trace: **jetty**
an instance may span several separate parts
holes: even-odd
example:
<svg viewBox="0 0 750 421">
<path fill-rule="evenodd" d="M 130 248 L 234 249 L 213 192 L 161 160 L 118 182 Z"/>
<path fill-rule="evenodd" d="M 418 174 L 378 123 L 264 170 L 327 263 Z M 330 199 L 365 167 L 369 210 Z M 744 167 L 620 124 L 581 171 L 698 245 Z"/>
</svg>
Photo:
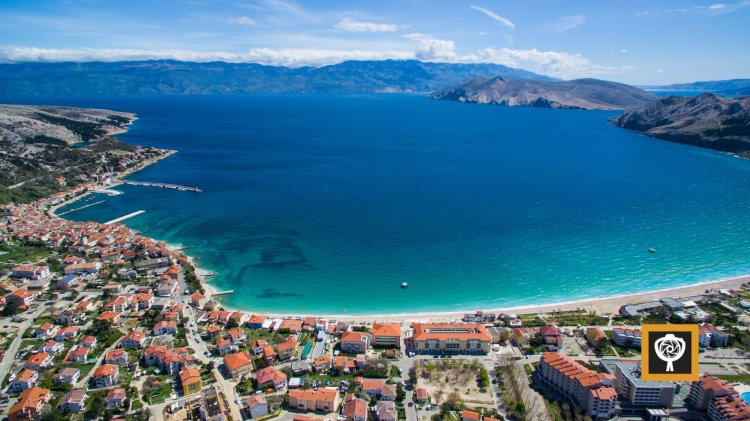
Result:
<svg viewBox="0 0 750 421">
<path fill-rule="evenodd" d="M 76 208 L 63 212 L 56 214 L 59 216 L 61 216 L 74 212 L 93 206 L 100 204 L 105 202 L 105 200 L 103 200 L 92 203 Z"/>
<path fill-rule="evenodd" d="M 202 192 L 202 190 L 197 187 L 192 187 L 174 184 L 166 183 L 151 182 L 129 181 L 124 181 L 124 183 L 129 185 L 146 186 L 165 188 L 173 189 L 181 191 Z"/>
<path fill-rule="evenodd" d="M 146 212 L 144 211 L 146 210 L 139 210 L 120 217 L 104 223 L 104 225 L 109 225 L 121 222 L 130 219 L 139 215 Z"/>
<path fill-rule="evenodd" d="M 235 291 L 231 290 L 226 290 L 224 291 L 218 291 L 213 293 L 212 295 L 214 296 L 223 295 L 231 294 Z"/>
</svg>

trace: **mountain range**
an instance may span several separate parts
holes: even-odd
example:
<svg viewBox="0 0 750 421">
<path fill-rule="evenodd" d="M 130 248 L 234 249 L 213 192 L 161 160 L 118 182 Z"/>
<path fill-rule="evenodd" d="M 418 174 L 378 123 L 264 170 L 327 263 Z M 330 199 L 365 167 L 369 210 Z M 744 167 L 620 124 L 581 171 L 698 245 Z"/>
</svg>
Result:
<svg viewBox="0 0 750 421">
<path fill-rule="evenodd" d="M 67 96 L 139 94 L 215 94 L 260 93 L 365 93 L 388 92 L 431 92 L 460 82 L 468 78 L 501 76 L 515 79 L 556 80 L 547 76 L 495 64 L 456 64 L 424 62 L 413 60 L 347 61 L 330 66 L 292 68 L 246 63 L 211 62 L 207 63 L 185 62 L 169 60 L 148 61 L 63 63 L 30 63 L 0 64 L 0 96 L 62 95 Z"/>
<path fill-rule="evenodd" d="M 435 99 L 508 106 L 528 106 L 546 108 L 556 108 L 618 110 L 641 105 L 656 99 L 654 94 L 629 85 L 595 79 L 580 79 L 568 81 L 522 80 L 502 77 L 486 78 L 481 77 L 468 80 L 455 86 L 444 89 L 431 95 Z"/>
<path fill-rule="evenodd" d="M 737 96 L 750 95 L 750 79 L 733 79 L 729 80 L 707 81 L 700 81 L 688 83 L 675 84 L 652 87 L 665 90 L 680 90 L 703 91 L 709 91 L 721 94 L 727 96 Z"/>
</svg>

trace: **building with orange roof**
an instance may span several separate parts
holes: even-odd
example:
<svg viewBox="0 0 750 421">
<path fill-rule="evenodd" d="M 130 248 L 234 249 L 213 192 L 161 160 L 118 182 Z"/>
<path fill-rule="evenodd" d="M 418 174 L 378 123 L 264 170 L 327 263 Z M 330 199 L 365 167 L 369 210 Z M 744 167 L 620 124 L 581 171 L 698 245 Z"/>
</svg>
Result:
<svg viewBox="0 0 750 421">
<path fill-rule="evenodd" d="M 200 373 L 198 369 L 194 368 L 185 368 L 180 374 L 180 380 L 184 395 L 189 395 L 200 392 L 202 385 Z"/>
<path fill-rule="evenodd" d="M 333 388 L 322 388 L 317 390 L 307 389 L 294 389 L 289 391 L 289 407 L 304 411 L 316 411 L 331 412 L 335 411 L 339 404 L 340 400 L 338 389 Z"/>
<path fill-rule="evenodd" d="M 361 379 L 361 391 L 372 397 L 392 401 L 396 399 L 396 392 L 394 386 L 387 384 L 384 379 Z"/>
<path fill-rule="evenodd" d="M 297 342 L 296 337 L 290 335 L 286 341 L 277 345 L 278 359 L 283 361 L 288 359 L 292 357 L 296 348 Z"/>
<path fill-rule="evenodd" d="M 41 416 L 42 408 L 53 398 L 50 390 L 34 386 L 22 391 L 16 404 L 11 407 L 8 413 L 8 421 L 35 420 Z"/>
<path fill-rule="evenodd" d="M 239 328 L 232 328 L 227 331 L 227 338 L 233 343 L 244 341 L 247 339 L 247 335 L 246 335 L 245 331 Z"/>
<path fill-rule="evenodd" d="M 146 333 L 142 331 L 133 331 L 120 340 L 119 347 L 124 348 L 139 349 L 144 347 L 146 340 Z"/>
<path fill-rule="evenodd" d="M 121 317 L 119 312 L 111 311 L 104 311 L 95 319 L 100 320 L 109 321 L 112 325 L 118 325 L 120 322 Z"/>
<path fill-rule="evenodd" d="M 375 347 L 400 348 L 401 340 L 401 325 L 398 323 L 374 323 L 371 331 L 372 345 Z"/>
<path fill-rule="evenodd" d="M 274 364 L 275 363 L 277 354 L 271 345 L 268 345 L 263 348 L 262 353 L 262 357 L 266 364 L 270 366 Z"/>
<path fill-rule="evenodd" d="M 286 389 L 287 385 L 287 376 L 279 370 L 273 367 L 267 367 L 257 371 L 256 376 L 256 380 L 259 388 L 272 388 L 276 391 L 281 391 Z"/>
<path fill-rule="evenodd" d="M 582 365 L 568 356 L 552 352 L 548 352 L 543 354 L 534 372 L 535 381 L 566 399 L 574 407 L 583 411 L 593 418 L 611 418 L 616 414 L 617 392 L 614 386 L 616 378 L 610 374 L 598 373 Z"/>
<path fill-rule="evenodd" d="M 242 374 L 251 371 L 253 367 L 251 356 L 246 352 L 238 352 L 236 353 L 230 354 L 223 356 L 224 365 L 232 377 L 237 377 Z"/>
<path fill-rule="evenodd" d="M 710 375 L 703 374 L 697 382 L 692 382 L 689 394 L 686 400 L 693 408 L 700 410 L 706 410 L 714 398 L 727 396 L 736 392 L 732 384 L 726 381 Z"/>
<path fill-rule="evenodd" d="M 263 416 L 267 415 L 269 413 L 269 409 L 267 401 L 264 395 L 252 395 L 246 399 L 245 404 L 246 410 L 252 419 L 256 419 Z"/>
<path fill-rule="evenodd" d="M 233 345 L 229 339 L 223 338 L 217 338 L 216 342 L 217 348 L 219 355 L 225 355 L 234 352 L 238 349 L 237 346 Z"/>
<path fill-rule="evenodd" d="M 318 373 L 324 373 L 328 371 L 331 367 L 331 357 L 328 355 L 323 355 L 314 359 L 313 366 L 314 370 Z"/>
<path fill-rule="evenodd" d="M 489 352 L 492 339 L 483 325 L 470 323 L 452 324 L 436 324 L 412 323 L 413 332 L 413 338 L 416 352 L 423 353 L 450 353 L 473 354 L 480 354 Z"/>
<path fill-rule="evenodd" d="M 24 390 L 37 385 L 39 379 L 38 372 L 34 370 L 28 369 L 23 369 L 21 372 L 14 376 L 10 376 L 10 382 L 8 386 L 8 391 L 14 393 L 18 393 Z"/>
<path fill-rule="evenodd" d="M 347 421 L 367 421 L 368 409 L 369 403 L 363 399 L 354 398 L 346 401 L 344 405 L 343 413 Z"/>
<path fill-rule="evenodd" d="M 128 361 L 128 356 L 127 352 L 123 349 L 112 349 L 106 353 L 104 358 L 104 362 L 108 364 L 127 365 Z"/>
<path fill-rule="evenodd" d="M 366 332 L 359 332 L 351 331 L 349 332 L 344 332 L 341 337 L 341 351 L 347 353 L 355 354 L 366 353 L 370 342 L 370 335 Z"/>
<path fill-rule="evenodd" d="M 201 308 L 205 305 L 206 301 L 205 296 L 199 292 L 195 292 L 195 293 L 191 295 L 191 305 L 197 308 Z"/>
<path fill-rule="evenodd" d="M 482 416 L 478 413 L 473 411 L 467 410 L 463 410 L 462 415 L 462 421 L 479 421 L 481 417 Z"/>
<path fill-rule="evenodd" d="M 733 421 L 750 420 L 750 406 L 737 392 L 723 396 L 713 398 L 708 408 L 707 414 L 709 419 L 712 421 Z"/>
<path fill-rule="evenodd" d="M 26 360 L 24 367 L 28 369 L 39 371 L 43 371 L 43 369 L 50 365 L 52 361 L 52 356 L 44 351 L 39 353 L 33 354 Z"/>
<path fill-rule="evenodd" d="M 24 305 L 29 306 L 39 294 L 41 292 L 35 291 L 30 291 L 25 288 L 20 288 L 5 297 L 6 303 L 16 302 L 19 306 Z"/>
<path fill-rule="evenodd" d="M 96 369 L 91 379 L 93 386 L 97 388 L 111 387 L 115 385 L 119 379 L 119 366 L 112 364 L 103 364 Z"/>
<path fill-rule="evenodd" d="M 288 332 L 294 334 L 300 332 L 303 328 L 304 321 L 296 319 L 284 319 L 281 323 L 277 330 L 284 332 Z"/>
<path fill-rule="evenodd" d="M 701 348 L 712 347 L 726 347 L 728 344 L 730 334 L 709 323 L 699 327 L 699 345 Z"/>
<path fill-rule="evenodd" d="M 153 331 L 153 335 L 157 336 L 162 335 L 173 335 L 177 333 L 177 323 L 174 321 L 168 321 L 162 320 L 154 325 Z"/>
<path fill-rule="evenodd" d="M 262 315 L 252 315 L 248 321 L 246 322 L 246 326 L 251 329 L 260 329 L 265 321 L 266 320 L 266 316 Z"/>
<path fill-rule="evenodd" d="M 293 418 L 293 421 L 324 421 L 324 419 L 306 415 L 304 414 L 295 414 Z"/>
</svg>

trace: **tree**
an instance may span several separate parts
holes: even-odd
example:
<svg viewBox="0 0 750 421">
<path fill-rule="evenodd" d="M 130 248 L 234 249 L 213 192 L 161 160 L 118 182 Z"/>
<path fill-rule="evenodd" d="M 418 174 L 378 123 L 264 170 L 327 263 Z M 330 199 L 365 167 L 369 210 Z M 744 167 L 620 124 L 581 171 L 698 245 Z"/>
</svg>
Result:
<svg viewBox="0 0 750 421">
<path fill-rule="evenodd" d="M 239 327 L 238 321 L 234 318 L 230 318 L 228 322 L 226 323 L 225 328 L 228 329 L 235 328 Z"/>
<path fill-rule="evenodd" d="M 91 398 L 91 402 L 89 408 L 85 413 L 86 418 L 93 419 L 104 417 L 106 410 L 104 399 L 101 393 L 95 393 Z"/>
<path fill-rule="evenodd" d="M 401 402 L 405 399 L 406 395 L 405 391 L 402 385 L 399 383 L 396 388 L 396 401 L 400 403 Z"/>
</svg>

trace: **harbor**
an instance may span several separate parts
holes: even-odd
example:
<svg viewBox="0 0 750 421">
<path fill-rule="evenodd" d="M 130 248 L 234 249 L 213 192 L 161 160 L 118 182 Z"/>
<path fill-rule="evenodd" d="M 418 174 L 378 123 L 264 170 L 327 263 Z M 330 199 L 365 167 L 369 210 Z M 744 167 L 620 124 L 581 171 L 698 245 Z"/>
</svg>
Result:
<svg viewBox="0 0 750 421">
<path fill-rule="evenodd" d="M 167 183 L 148 182 L 132 181 L 124 181 L 124 183 L 130 185 L 143 186 L 147 186 L 165 188 L 173 189 L 181 191 L 188 191 L 197 193 L 202 191 L 200 188 L 180 185 Z"/>
<path fill-rule="evenodd" d="M 146 212 L 144 211 L 146 210 L 139 210 L 109 221 L 104 223 L 104 225 L 110 225 L 125 221 L 126 220 L 133 218 Z"/>
<path fill-rule="evenodd" d="M 105 200 L 103 200 L 92 203 L 76 208 L 63 212 L 58 214 L 58 216 L 62 216 L 71 213 L 100 204 L 105 202 Z"/>
</svg>

